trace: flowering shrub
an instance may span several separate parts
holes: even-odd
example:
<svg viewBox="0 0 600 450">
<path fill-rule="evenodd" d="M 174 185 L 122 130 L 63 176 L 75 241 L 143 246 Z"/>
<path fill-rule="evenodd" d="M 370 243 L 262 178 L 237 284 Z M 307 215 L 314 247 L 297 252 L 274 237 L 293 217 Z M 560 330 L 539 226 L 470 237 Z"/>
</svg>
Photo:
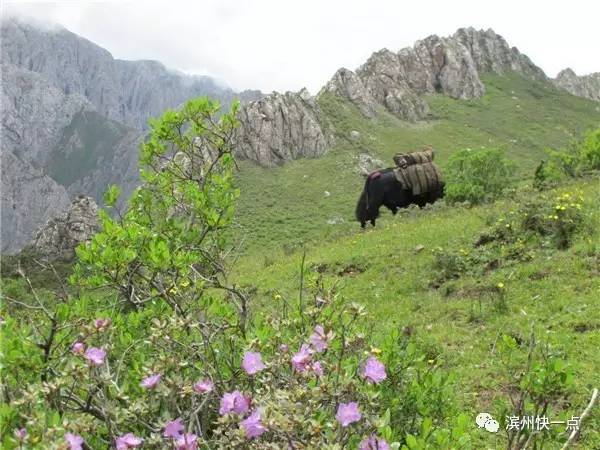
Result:
<svg viewBox="0 0 600 450">
<path fill-rule="evenodd" d="M 302 292 L 293 308 L 281 297 L 283 308 L 251 315 L 248 293 L 226 283 L 224 229 L 231 220 L 236 193 L 232 180 L 231 137 L 235 126 L 234 111 L 214 120 L 219 105 L 204 99 L 188 102 L 181 111 L 170 111 L 152 125 L 152 136 L 142 147 L 144 185 L 137 190 L 125 215 L 114 218 L 103 213 L 103 230 L 78 249 L 79 262 L 70 281 L 75 285 L 55 293 L 33 290 L 21 299 L 7 298 L 6 319 L 2 326 L 3 356 L 3 405 L 0 409 L 3 448 L 114 448 L 118 450 L 141 448 L 192 450 L 200 448 L 337 448 L 382 449 L 406 445 L 410 448 L 460 448 L 469 444 L 462 422 L 448 425 L 450 379 L 444 376 L 434 360 L 428 360 L 406 336 L 394 333 L 381 350 L 370 346 L 363 328 L 366 311 L 359 305 L 346 302 L 332 291 L 303 301 Z M 114 206 L 119 192 L 112 187 L 106 195 L 107 203 Z"/>
</svg>

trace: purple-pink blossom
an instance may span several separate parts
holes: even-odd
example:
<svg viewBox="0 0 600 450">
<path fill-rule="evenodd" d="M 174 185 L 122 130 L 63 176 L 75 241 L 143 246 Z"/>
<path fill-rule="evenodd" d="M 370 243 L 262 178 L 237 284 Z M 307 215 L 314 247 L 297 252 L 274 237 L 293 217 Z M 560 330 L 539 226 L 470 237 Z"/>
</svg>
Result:
<svg viewBox="0 0 600 450">
<path fill-rule="evenodd" d="M 82 450 L 84 441 L 82 437 L 78 435 L 71 433 L 66 433 L 64 437 L 67 442 L 68 446 L 68 450 Z"/>
<path fill-rule="evenodd" d="M 373 433 L 370 437 L 365 439 L 360 443 L 359 450 L 391 450 L 389 445 L 384 439 L 378 438 Z"/>
<path fill-rule="evenodd" d="M 315 326 L 313 334 L 310 336 L 310 340 L 313 347 L 317 352 L 322 352 L 328 348 L 328 342 L 333 338 L 333 334 L 331 331 L 326 334 L 322 325 Z"/>
<path fill-rule="evenodd" d="M 99 366 L 104 364 L 106 356 L 106 351 L 101 348 L 91 347 L 85 353 L 85 357 L 91 365 L 95 366 Z"/>
<path fill-rule="evenodd" d="M 385 366 L 374 356 L 370 356 L 367 360 L 363 368 L 362 375 L 366 380 L 372 383 L 376 384 L 386 379 L 387 375 L 385 370 Z"/>
<path fill-rule="evenodd" d="M 354 402 L 350 402 L 348 403 L 341 403 L 338 407 L 336 418 L 342 427 L 346 427 L 352 423 L 356 422 L 360 420 L 362 416 L 358 409 L 358 403 Z"/>
<path fill-rule="evenodd" d="M 197 435 L 190 433 L 186 433 L 181 435 L 176 439 L 175 444 L 177 450 L 197 450 L 198 446 L 197 439 Z"/>
<path fill-rule="evenodd" d="M 184 430 L 184 426 L 180 418 L 170 421 L 165 424 L 163 436 L 169 438 L 176 438 L 180 436 Z"/>
<path fill-rule="evenodd" d="M 279 346 L 279 350 L 283 353 L 287 353 L 289 350 L 289 348 L 287 344 L 282 344 Z"/>
<path fill-rule="evenodd" d="M 308 368 L 310 364 L 313 351 L 307 344 L 303 344 L 298 352 L 292 357 L 291 362 L 294 369 L 299 372 L 305 372 Z"/>
<path fill-rule="evenodd" d="M 209 379 L 204 379 L 206 380 L 201 380 L 197 382 L 193 385 L 193 390 L 198 393 L 206 393 L 210 392 L 214 389 L 214 385 L 212 381 Z"/>
<path fill-rule="evenodd" d="M 313 371 L 317 376 L 318 377 L 322 377 L 324 373 L 322 366 L 320 362 L 321 361 L 316 361 L 311 366 Z"/>
<path fill-rule="evenodd" d="M 132 433 L 129 433 L 117 438 L 115 444 L 117 450 L 126 450 L 139 447 L 143 443 L 143 439 L 136 436 Z"/>
<path fill-rule="evenodd" d="M 219 413 L 222 415 L 224 415 L 232 412 L 238 414 L 244 414 L 249 410 L 251 401 L 250 397 L 244 395 L 238 390 L 229 393 L 225 393 L 221 399 Z"/>
<path fill-rule="evenodd" d="M 162 375 L 160 374 L 154 374 L 145 378 L 141 381 L 140 386 L 146 389 L 154 389 L 159 383 L 161 379 Z"/>
<path fill-rule="evenodd" d="M 72 345 L 71 350 L 74 354 L 78 354 L 80 355 L 84 353 L 85 351 L 85 344 L 81 342 L 77 341 L 79 342 L 76 342 Z"/>
<path fill-rule="evenodd" d="M 106 329 L 110 326 L 111 322 L 111 320 L 107 318 L 99 318 L 94 320 L 94 326 L 98 331 L 102 331 Z"/>
<path fill-rule="evenodd" d="M 262 358 L 260 353 L 256 352 L 245 352 L 242 363 L 242 367 L 248 375 L 252 375 L 266 368 L 265 364 L 262 362 Z"/>
<path fill-rule="evenodd" d="M 249 417 L 242 421 L 240 424 L 244 431 L 246 439 L 250 439 L 258 437 L 263 434 L 266 430 L 265 426 L 261 423 L 261 415 L 259 410 L 255 409 Z"/>
<path fill-rule="evenodd" d="M 24 441 L 27 438 L 28 434 L 26 429 L 24 428 L 18 428 L 20 429 L 15 429 L 14 432 L 15 437 L 20 441 Z"/>
</svg>

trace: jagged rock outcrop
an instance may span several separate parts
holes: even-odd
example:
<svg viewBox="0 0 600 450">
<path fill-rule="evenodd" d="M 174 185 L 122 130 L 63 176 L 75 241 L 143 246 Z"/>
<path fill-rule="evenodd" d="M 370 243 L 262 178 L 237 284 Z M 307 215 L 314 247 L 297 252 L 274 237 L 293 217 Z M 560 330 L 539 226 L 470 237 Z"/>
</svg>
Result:
<svg viewBox="0 0 600 450">
<path fill-rule="evenodd" d="M 278 165 L 284 162 L 302 157 L 316 157 L 325 153 L 333 141 L 333 136 L 329 133 L 327 125 L 314 97 L 311 97 L 307 90 L 304 89 L 297 93 L 289 92 L 282 94 L 276 92 L 260 100 L 243 105 L 238 114 L 240 125 L 237 131 L 236 142 L 236 151 L 238 156 L 255 161 L 264 166 L 269 167 Z"/>
<path fill-rule="evenodd" d="M 558 87 L 576 96 L 582 97 L 597 101 L 600 101 L 600 72 L 581 76 L 579 76 L 570 68 L 562 70 L 552 82 Z"/>
<path fill-rule="evenodd" d="M 352 102 L 366 117 L 374 117 L 378 102 L 371 95 L 364 85 L 361 79 L 353 72 L 345 68 L 341 68 L 335 73 L 333 77 L 325 86 L 320 93 L 327 92 L 340 97 L 346 98 Z"/>
<path fill-rule="evenodd" d="M 357 106 L 366 117 L 371 117 L 375 106 L 373 101 L 402 119 L 414 121 L 424 118 L 429 110 L 422 94 L 441 93 L 457 99 L 469 99 L 481 97 L 486 91 L 479 75 L 488 72 L 501 74 L 513 70 L 533 79 L 546 79 L 543 72 L 515 48 L 510 48 L 504 39 L 491 30 L 481 31 L 469 28 L 458 30 L 452 37 L 442 38 L 434 35 L 416 42 L 413 47 L 405 48 L 396 53 L 384 49 L 375 53 L 354 73 L 346 70 L 338 71 L 321 92 L 331 92 L 346 98 Z"/>
<path fill-rule="evenodd" d="M 78 196 L 64 213 L 51 219 L 37 231 L 36 236 L 28 247 L 36 254 L 48 260 L 72 260 L 75 255 L 75 249 L 79 243 L 89 240 L 99 229 L 98 207 L 92 198 L 84 196 Z"/>
<path fill-rule="evenodd" d="M 484 30 L 477 30 L 474 28 L 460 28 L 452 37 L 468 49 L 477 69 L 480 74 L 488 72 L 497 74 L 501 74 L 512 71 L 519 73 L 531 79 L 542 81 L 548 79 L 542 69 L 535 65 L 527 56 L 523 54 L 515 47 L 510 47 L 504 38 L 496 33 L 492 29 Z"/>
</svg>

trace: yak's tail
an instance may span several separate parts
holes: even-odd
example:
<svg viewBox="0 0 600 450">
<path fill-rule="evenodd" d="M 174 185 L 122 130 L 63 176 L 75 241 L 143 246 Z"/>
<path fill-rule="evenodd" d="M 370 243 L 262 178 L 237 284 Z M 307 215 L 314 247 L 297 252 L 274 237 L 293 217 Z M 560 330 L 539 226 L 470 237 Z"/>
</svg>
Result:
<svg viewBox="0 0 600 450">
<path fill-rule="evenodd" d="M 378 178 L 381 174 L 378 170 L 368 175 L 366 179 L 363 191 L 360 197 L 355 211 L 356 219 L 361 222 L 367 220 L 367 213 L 370 207 L 369 192 L 370 182 L 374 179 Z"/>
</svg>

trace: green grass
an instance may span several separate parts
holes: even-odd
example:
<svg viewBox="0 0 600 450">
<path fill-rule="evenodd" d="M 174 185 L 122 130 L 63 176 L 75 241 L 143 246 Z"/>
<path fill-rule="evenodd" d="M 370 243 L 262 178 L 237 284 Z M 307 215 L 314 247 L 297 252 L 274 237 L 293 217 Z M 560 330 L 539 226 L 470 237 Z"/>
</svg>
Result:
<svg viewBox="0 0 600 450">
<path fill-rule="evenodd" d="M 429 96 L 430 116 L 427 121 L 414 124 L 403 122 L 382 111 L 376 120 L 365 120 L 353 105 L 331 96 L 321 96 L 318 101 L 329 118 L 337 135 L 336 146 L 322 158 L 297 160 L 278 168 L 266 169 L 244 162 L 238 179 L 241 193 L 237 214 L 235 236 L 249 252 L 278 249 L 285 245 L 288 249 L 313 241 L 332 240 L 354 229 L 354 206 L 365 181 L 354 171 L 358 154 L 368 152 L 392 166 L 392 155 L 400 151 L 408 151 L 430 144 L 437 150 L 436 160 L 443 169 L 450 154 L 462 148 L 501 147 L 519 166 L 517 177 L 521 179 L 531 178 L 547 147 L 560 147 L 569 143 L 588 129 L 600 125 L 600 104 L 556 90 L 549 84 L 529 81 L 517 75 L 485 76 L 486 94 L 482 99 L 469 101 L 455 100 L 439 95 Z M 362 135 L 356 143 L 347 138 L 352 130 L 358 130 Z M 328 221 L 343 219 L 343 224 L 328 225 Z"/>
</svg>

